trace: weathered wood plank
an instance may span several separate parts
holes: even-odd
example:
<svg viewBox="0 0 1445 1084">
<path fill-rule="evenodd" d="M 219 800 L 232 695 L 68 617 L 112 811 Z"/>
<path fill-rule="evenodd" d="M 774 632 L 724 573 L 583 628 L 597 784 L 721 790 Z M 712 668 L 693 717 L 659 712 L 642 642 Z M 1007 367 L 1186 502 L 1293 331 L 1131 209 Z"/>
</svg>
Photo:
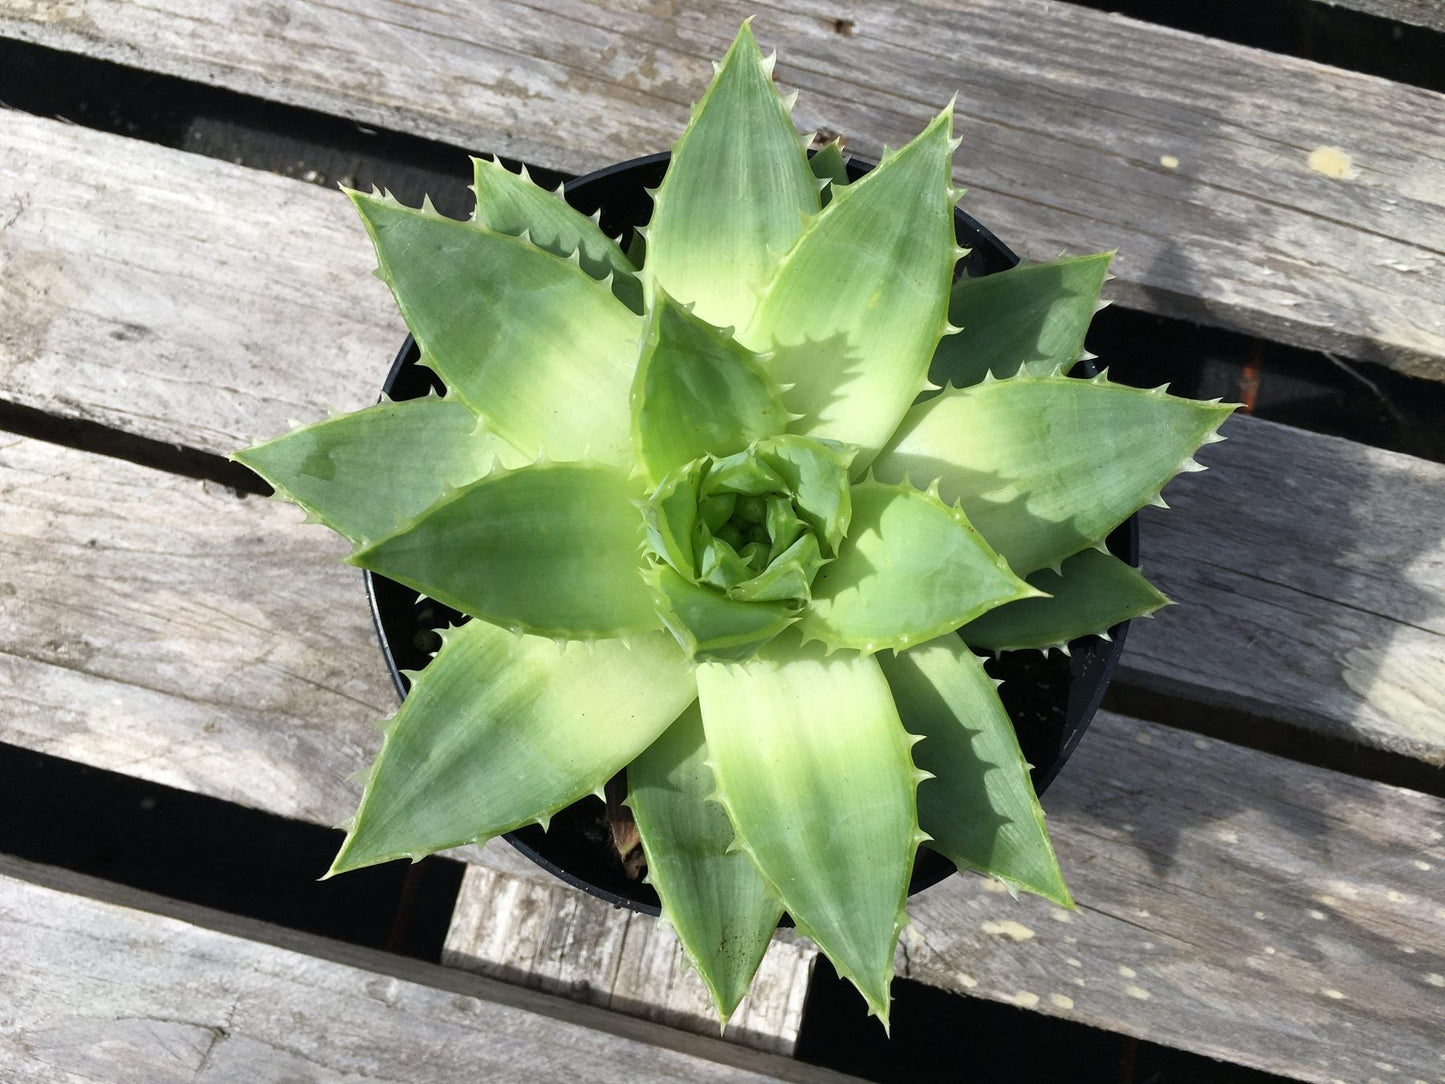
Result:
<svg viewBox="0 0 1445 1084">
<path fill-rule="evenodd" d="M 1445 801 L 1106 714 L 1099 719 L 1046 797 L 1050 828 L 1079 910 L 1071 914 L 1033 896 L 1015 901 L 980 879 L 955 877 L 913 899 L 899 957 L 900 975 L 1298 1078 L 1322 1081 L 1437 1079 L 1442 1072 L 1441 1027 L 1445 1009 Z"/>
<path fill-rule="evenodd" d="M 1242 416 L 1225 425 L 1232 439 L 1203 450 L 1198 458 L 1218 470 L 1181 476 L 1165 491 L 1170 510 L 1145 509 L 1140 535 L 1144 569 L 1178 604 L 1130 627 L 1119 680 L 1202 704 L 1243 710 L 1326 735 L 1445 766 L 1445 466 Z"/>
<path fill-rule="evenodd" d="M 1353 10 L 1392 21 L 1423 27 L 1440 32 L 1445 32 L 1445 5 L 1438 0 L 1315 0 L 1329 6 Z"/>
<path fill-rule="evenodd" d="M 353 408 L 370 400 L 402 332 L 342 198 L 297 182 L 32 117 L 0 111 L 0 142 L 14 167 L 0 175 L 0 211 L 11 207 L 13 223 L 0 234 L 0 265 L 9 285 L 0 295 L 0 397 L 216 453 L 283 429 L 289 416 L 312 421 L 332 405 Z M 1445 753 L 1445 696 L 1440 687 L 1442 579 L 1439 539 L 1428 526 L 1445 518 L 1445 472 L 1438 465 L 1240 418 L 1228 424 L 1235 439 L 1207 453 L 1222 471 L 1179 480 L 1169 492 L 1177 510 L 1148 522 L 1145 564 L 1183 604 L 1136 628 L 1124 661 L 1128 680 L 1211 704 L 1236 707 L 1440 764 Z M 192 247 L 145 244 L 145 237 L 168 236 L 171 225 Z M 105 161 L 112 184 L 97 186 L 90 177 L 94 161 Z M 240 336 L 214 335 L 215 327 L 245 329 Z M 185 298 L 180 307 L 156 298 Z"/>
<path fill-rule="evenodd" d="M 28 440 L 0 437 L 0 521 L 7 559 L 0 573 L 0 687 L 4 688 L 2 741 L 310 821 L 337 823 L 349 814 L 355 790 L 343 777 L 371 757 L 380 737 L 370 724 L 394 709 L 395 697 L 375 649 L 359 572 L 336 563 L 344 550 L 319 529 L 303 529 L 291 509 L 214 486 Z"/>
<path fill-rule="evenodd" d="M 837 1074 L 455 971 L 302 935 L 194 907 L 180 907 L 157 897 L 121 890 L 122 903 L 82 895 L 116 890 L 71 874 L 0 858 L 0 947 L 8 965 L 0 974 L 0 1075 L 7 1080 L 103 1080 L 114 1082 L 277 1080 L 475 1081 L 479 1079 L 557 1081 L 844 1080 Z"/>
<path fill-rule="evenodd" d="M 446 941 L 443 963 L 699 1033 L 717 1035 L 719 1023 L 700 979 L 687 967 L 674 931 L 650 917 L 614 907 L 557 881 L 540 883 L 486 867 L 470 866 L 466 871 Z M 809 943 L 781 935 L 773 941 L 747 996 L 730 1021 L 724 1036 L 732 1041 L 779 1054 L 791 1054 L 795 1046 L 815 950 Z M 528 946 L 528 956 L 520 959 L 517 947 Z"/>
<path fill-rule="evenodd" d="M 396 698 L 375 643 L 359 572 L 338 562 L 346 547 L 285 505 L 106 458 L 0 433 L 0 532 L 6 556 L 0 590 L 0 741 L 313 823 L 337 824 L 352 814 L 359 791 L 347 777 L 375 754 L 381 737 L 374 724 L 395 709 Z M 504 843 L 495 841 L 470 857 L 522 877 L 548 876 Z"/>
<path fill-rule="evenodd" d="M 1201 320 L 1445 379 L 1445 297 L 1439 272 L 1445 248 L 1445 142 L 1437 122 L 1445 99 L 1434 93 L 1048 0 L 947 0 L 861 4 L 792 0 L 764 12 L 758 30 L 781 54 L 779 80 L 801 90 L 797 121 L 842 132 L 864 156 L 916 132 L 930 111 L 959 91 L 960 180 L 972 188 L 966 206 L 1031 257 L 1118 247 L 1118 297 L 1131 307 Z M 337 5 L 305 0 L 186 3 L 179 0 L 2 0 L 0 33 L 575 171 L 669 146 L 737 23 L 756 6 L 721 1 L 704 7 L 581 0 L 538 7 L 500 0 L 415 4 L 393 0 Z M 1129 80 L 1118 80 L 1119 58 L 1128 56 Z"/>
<path fill-rule="evenodd" d="M 222 454 L 285 429 L 289 418 L 313 420 L 329 405 L 352 410 L 372 400 L 406 331 L 384 285 L 370 275 L 375 263 L 342 194 L 191 155 L 0 109 L 0 145 L 6 165 L 0 181 L 0 337 L 0 397 L 61 415 L 95 421 L 146 437 Z"/>
</svg>

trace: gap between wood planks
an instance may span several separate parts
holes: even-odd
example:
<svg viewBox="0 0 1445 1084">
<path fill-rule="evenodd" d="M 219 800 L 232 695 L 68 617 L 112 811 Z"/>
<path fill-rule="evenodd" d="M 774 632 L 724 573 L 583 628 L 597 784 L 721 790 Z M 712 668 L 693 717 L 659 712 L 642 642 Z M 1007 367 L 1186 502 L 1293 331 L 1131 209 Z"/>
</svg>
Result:
<svg viewBox="0 0 1445 1084">
<path fill-rule="evenodd" d="M 1194 33 L 1438 91 L 1445 91 L 1445 67 L 1439 63 L 1445 52 L 1445 12 L 1437 0 L 1269 0 L 1214 0 L 1204 4 L 1189 0 L 1071 0 L 1080 5 Z"/>
<path fill-rule="evenodd" d="M 122 460 L 176 475 L 217 483 L 234 491 L 239 496 L 251 495 L 269 497 L 273 492 L 272 487 L 252 471 L 224 457 L 198 449 L 148 438 L 90 420 L 53 414 L 30 406 L 0 399 L 0 431 L 40 440 L 78 450 Z"/>
</svg>

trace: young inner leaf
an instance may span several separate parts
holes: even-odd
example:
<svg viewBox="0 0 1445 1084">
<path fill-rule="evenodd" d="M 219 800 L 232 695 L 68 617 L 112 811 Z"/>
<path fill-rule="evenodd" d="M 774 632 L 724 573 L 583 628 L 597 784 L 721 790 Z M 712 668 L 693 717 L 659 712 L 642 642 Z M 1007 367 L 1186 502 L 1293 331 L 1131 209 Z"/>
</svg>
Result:
<svg viewBox="0 0 1445 1084">
<path fill-rule="evenodd" d="M 724 457 L 743 450 L 754 440 L 783 432 L 789 420 L 773 383 L 760 369 L 753 355 L 721 330 L 708 324 L 658 289 L 632 386 L 633 442 L 638 459 L 652 482 L 660 481 L 670 470 L 706 455 Z"/>
</svg>

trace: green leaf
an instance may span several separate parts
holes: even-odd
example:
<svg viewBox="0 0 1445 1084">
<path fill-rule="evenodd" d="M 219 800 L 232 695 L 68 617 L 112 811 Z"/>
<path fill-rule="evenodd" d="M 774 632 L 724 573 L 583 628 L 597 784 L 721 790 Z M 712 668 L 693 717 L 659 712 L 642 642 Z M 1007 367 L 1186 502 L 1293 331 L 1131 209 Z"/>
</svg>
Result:
<svg viewBox="0 0 1445 1084">
<path fill-rule="evenodd" d="M 669 636 L 661 632 L 562 650 L 550 640 L 516 636 L 481 620 L 443 632 L 444 645 L 434 660 L 413 679 L 411 691 L 390 724 L 382 750 L 371 768 L 360 807 L 329 875 L 400 857 L 417 858 L 442 849 L 484 840 L 542 818 L 596 790 L 651 743 L 694 700 L 695 684 L 688 665 Z"/>
<path fill-rule="evenodd" d="M 1097 308 L 1112 252 L 1021 266 L 978 278 L 962 277 L 953 285 L 949 307 L 949 321 L 963 331 L 944 337 L 939 343 L 930 368 L 930 379 L 934 384 L 964 387 L 980 382 L 990 371 L 995 378 L 1012 377 L 1021 367 L 1033 375 L 1047 375 L 1060 369 L 1067 371 L 1083 351 L 1085 334 Z"/>
<path fill-rule="evenodd" d="M 920 826 L 932 839 L 926 845 L 960 866 L 1000 878 L 1011 887 L 1037 893 L 1066 907 L 1072 906 L 1012 724 L 980 662 L 957 636 L 946 636 L 903 653 L 878 656 L 905 727 L 923 737 L 912 753 L 919 767 L 934 776 L 919 785 L 917 798 Z"/>
<path fill-rule="evenodd" d="M 1001 606 L 979 617 L 959 631 L 970 645 L 997 651 L 1032 648 L 1062 647 L 1075 637 L 1104 632 L 1119 623 L 1152 613 L 1170 601 L 1144 579 L 1140 572 L 1119 559 L 1091 547 L 1063 561 L 1059 573 L 1043 568 L 1028 576 L 1028 583 L 1051 597 L 1035 597 Z"/>
<path fill-rule="evenodd" d="M 783 601 L 736 601 L 717 590 L 691 582 L 666 565 L 656 565 L 647 569 L 643 575 L 653 592 L 657 615 L 689 656 L 697 660 L 746 660 L 797 619 L 797 606 Z"/>
<path fill-rule="evenodd" d="M 951 107 L 899 152 L 886 154 L 878 167 L 854 183 L 840 189 L 784 258 L 740 340 L 758 353 L 774 353 L 766 368 L 782 386 L 795 385 L 783 398 L 792 411 L 805 416 L 791 427 L 793 432 L 847 442 L 863 449 L 854 463 L 855 475 L 875 456 L 926 383 L 928 363 L 946 326 L 946 303 L 952 269 L 958 255 L 952 215 L 951 158 Z"/>
<path fill-rule="evenodd" d="M 520 175 L 512 173 L 499 162 L 474 157 L 474 189 L 478 200 L 474 220 L 497 232 L 513 236 L 526 235 L 533 245 L 564 258 L 576 254 L 581 267 L 594 279 L 609 280 L 615 296 L 635 313 L 642 313 L 642 288 L 635 268 L 615 241 L 604 234 L 595 220 L 576 211 L 557 193 L 547 192 L 531 181 L 524 166 Z"/>
<path fill-rule="evenodd" d="M 815 177 L 828 183 L 821 188 L 821 201 L 824 206 L 831 200 L 833 188 L 846 186 L 849 182 L 841 141 L 834 139 L 812 154 L 809 159 L 809 166 Z"/>
<path fill-rule="evenodd" d="M 479 427 L 479 417 L 457 400 L 432 397 L 401 402 L 388 402 L 305 426 L 231 456 L 263 477 L 288 499 L 306 510 L 311 517 L 356 543 L 377 539 L 416 516 L 449 489 L 469 482 L 488 472 L 496 461 L 513 468 L 526 460 L 502 438 Z"/>
<path fill-rule="evenodd" d="M 786 251 L 801 231 L 804 217 L 819 210 L 818 184 L 809 169 L 801 139 L 793 127 L 788 107 L 779 95 L 748 24 L 744 23 L 673 151 L 670 167 L 656 195 L 653 219 L 645 229 L 647 252 L 643 276 L 650 289 L 656 285 L 681 302 L 694 304 L 696 315 L 714 326 L 735 328 L 747 324 L 757 304 L 757 294 L 771 273 L 777 254 Z"/>
<path fill-rule="evenodd" d="M 398 531 L 352 554 L 351 562 L 400 582 L 472 616 L 539 635 L 568 638 L 614 637 L 657 627 L 649 595 L 638 568 L 643 525 L 633 501 L 635 491 L 621 471 L 600 465 L 541 464 L 512 472 L 498 471 L 448 496 Z"/>
<path fill-rule="evenodd" d="M 645 499 L 640 508 L 648 548 L 689 579 L 697 577 L 695 540 L 699 528 L 700 494 L 701 479 L 708 465 L 707 460 L 698 460 L 671 471 Z M 722 514 L 717 525 L 731 515 L 731 506 L 719 510 Z"/>
<path fill-rule="evenodd" d="M 875 476 L 886 481 L 937 479 L 943 499 L 960 504 L 972 524 L 1021 576 L 1056 563 L 1099 540 L 1140 507 L 1157 499 L 1163 485 L 1182 470 L 1199 469 L 1190 456 L 1211 439 L 1234 406 L 1184 399 L 1107 382 L 1102 376 L 1091 380 L 1021 374 L 1007 380 L 989 380 L 965 389 L 950 389 L 910 410 L 886 451 L 875 462 Z"/>
<path fill-rule="evenodd" d="M 823 567 L 814 581 L 811 600 L 798 626 L 806 639 L 821 640 L 829 649 L 854 648 L 870 653 L 885 648 L 903 648 L 951 631 L 988 609 L 1034 593 L 987 544 L 959 510 L 945 505 L 935 493 L 866 481 L 852 487 L 853 523 L 837 560 Z"/>
<path fill-rule="evenodd" d="M 829 555 L 836 554 L 849 531 L 852 513 L 850 488 L 847 483 L 847 473 L 856 455 L 856 450 L 839 442 L 801 438 L 789 433 L 779 437 L 759 442 L 756 449 L 757 458 L 768 465 L 784 483 L 797 513 L 814 531 Z"/>
<path fill-rule="evenodd" d="M 726 590 L 730 597 L 745 601 L 799 600 L 808 598 L 811 583 L 823 562 L 816 537 L 810 534 L 804 534 L 770 560 L 763 572 L 727 586 Z"/>
<path fill-rule="evenodd" d="M 887 1021 L 895 944 L 905 919 L 904 902 L 919 838 L 913 797 L 918 776 L 908 753 L 913 740 L 900 725 L 891 694 L 876 660 L 853 654 L 823 658 L 819 652 L 776 644 L 743 665 L 703 664 L 696 671 L 710 762 L 740 845 L 746 850 L 799 928 L 863 994 L 872 1013 Z"/>
<path fill-rule="evenodd" d="M 758 367 L 754 356 L 729 336 L 699 318 L 658 289 L 632 388 L 632 416 L 634 448 L 650 482 L 656 483 L 676 467 L 708 455 L 723 457 L 743 450 L 754 440 L 783 432 L 789 420 L 773 384 Z"/>
<path fill-rule="evenodd" d="M 351 196 L 376 247 L 380 270 L 421 349 L 423 363 L 436 370 L 452 393 L 489 421 L 489 427 L 529 456 L 541 448 L 553 460 L 578 460 L 587 457 L 622 467 L 631 467 L 629 390 L 642 330 L 641 320 L 572 260 L 560 258 L 524 240 L 400 205 L 392 200 L 352 192 Z"/>
<path fill-rule="evenodd" d="M 782 912 L 781 905 L 768 896 L 765 881 L 745 853 L 731 849 L 735 833 L 722 806 L 710 800 L 715 785 L 709 768 L 700 710 L 695 702 L 654 743 L 627 767 L 628 803 L 634 814 L 648 864 L 648 878 L 662 901 L 663 911 L 711 995 L 724 1024 L 737 1007 L 765 953 Z"/>
</svg>

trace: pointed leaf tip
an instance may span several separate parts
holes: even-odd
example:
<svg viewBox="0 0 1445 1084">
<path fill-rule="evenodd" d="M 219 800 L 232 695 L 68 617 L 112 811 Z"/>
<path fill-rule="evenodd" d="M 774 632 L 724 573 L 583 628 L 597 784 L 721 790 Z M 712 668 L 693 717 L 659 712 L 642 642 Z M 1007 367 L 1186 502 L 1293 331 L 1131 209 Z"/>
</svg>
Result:
<svg viewBox="0 0 1445 1084">
<path fill-rule="evenodd" d="M 888 688 L 876 661 L 851 654 L 823 658 L 821 652 L 789 645 L 771 647 L 744 667 L 699 666 L 697 674 L 705 731 L 720 790 L 728 795 L 734 825 L 766 881 L 775 889 L 801 933 L 811 938 L 879 1013 L 887 1013 L 897 928 L 916 849 L 912 765 Z M 832 721 L 826 730 L 802 724 L 819 716 Z"/>
<path fill-rule="evenodd" d="M 680 300 L 696 302 L 699 317 L 716 326 L 745 326 L 751 318 L 758 294 L 771 269 L 766 249 L 787 250 L 801 229 L 799 215 L 818 211 L 818 193 L 787 109 L 765 65 L 749 26 L 744 23 L 674 148 L 672 161 L 656 197 L 643 276 L 648 286 L 659 285 Z"/>
</svg>

